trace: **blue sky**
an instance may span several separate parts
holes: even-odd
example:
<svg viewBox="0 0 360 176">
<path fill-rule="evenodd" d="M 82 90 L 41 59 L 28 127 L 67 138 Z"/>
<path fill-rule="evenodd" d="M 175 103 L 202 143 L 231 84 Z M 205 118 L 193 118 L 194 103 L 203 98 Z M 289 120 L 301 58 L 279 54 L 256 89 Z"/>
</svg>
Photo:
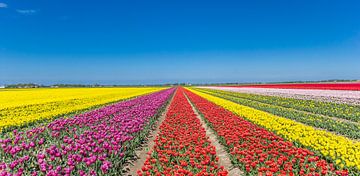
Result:
<svg viewBox="0 0 360 176">
<path fill-rule="evenodd" d="M 47 84 L 60 83 L 140 84 L 174 82 L 238 82 L 261 81 L 318 80 L 325 79 L 360 79 L 360 1 L 303 0 L 299 1 L 276 0 L 228 1 L 156 1 L 117 0 L 95 1 L 45 0 L 0 0 L 0 84 L 31 82 Z"/>
</svg>

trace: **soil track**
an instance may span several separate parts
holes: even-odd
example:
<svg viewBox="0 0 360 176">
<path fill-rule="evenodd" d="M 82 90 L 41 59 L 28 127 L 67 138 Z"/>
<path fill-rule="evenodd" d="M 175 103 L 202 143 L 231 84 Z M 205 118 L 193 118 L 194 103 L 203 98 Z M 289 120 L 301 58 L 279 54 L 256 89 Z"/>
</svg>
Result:
<svg viewBox="0 0 360 176">
<path fill-rule="evenodd" d="M 168 110 L 177 90 L 173 93 L 173 94 L 170 100 L 166 106 L 165 110 L 164 110 L 154 126 L 154 128 L 149 134 L 147 139 L 142 146 L 140 146 L 138 150 L 135 151 L 136 155 L 136 158 L 132 159 L 129 164 L 125 169 L 127 172 L 123 175 L 133 176 L 138 175 L 136 171 L 141 170 L 141 169 L 145 162 L 149 152 L 152 152 L 155 143 L 154 142 L 155 139 L 160 130 L 160 126 L 164 120 L 168 111 Z"/>
<path fill-rule="evenodd" d="M 233 166 L 231 162 L 230 158 L 224 147 L 218 142 L 217 137 L 210 127 L 208 127 L 203 119 L 185 93 L 184 94 L 187 99 L 196 115 L 199 119 L 203 128 L 206 130 L 206 134 L 211 142 L 211 143 L 216 149 L 216 155 L 218 156 L 219 160 L 219 165 L 224 167 L 228 172 L 229 176 L 238 176 L 243 175 L 243 173 L 240 169 Z"/>
</svg>

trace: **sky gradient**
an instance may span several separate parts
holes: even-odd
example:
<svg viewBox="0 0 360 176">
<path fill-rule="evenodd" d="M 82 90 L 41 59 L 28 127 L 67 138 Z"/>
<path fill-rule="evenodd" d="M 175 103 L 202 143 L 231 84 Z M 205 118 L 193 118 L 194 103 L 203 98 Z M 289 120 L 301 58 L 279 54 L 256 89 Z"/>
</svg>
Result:
<svg viewBox="0 0 360 176">
<path fill-rule="evenodd" d="M 194 83 L 217 82 L 289 81 L 298 80 L 347 79 L 360 79 L 360 1 L 353 0 L 345 1 L 320 0 L 315 2 L 310 0 L 294 1 L 279 0 L 271 1 L 187 1 L 149 1 L 111 0 L 103 1 L 37 0 L 0 0 L 0 84 L 27 82 L 46 84 L 62 83 L 143 84 L 178 82 L 190 82 Z"/>
</svg>

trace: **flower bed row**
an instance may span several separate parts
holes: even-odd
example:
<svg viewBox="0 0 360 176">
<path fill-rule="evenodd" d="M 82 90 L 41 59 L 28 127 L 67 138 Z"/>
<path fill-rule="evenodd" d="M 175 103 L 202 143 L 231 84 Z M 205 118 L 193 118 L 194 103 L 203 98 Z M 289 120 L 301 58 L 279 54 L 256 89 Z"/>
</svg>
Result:
<svg viewBox="0 0 360 176">
<path fill-rule="evenodd" d="M 253 94 L 273 96 L 291 98 L 297 99 L 310 100 L 335 103 L 341 104 L 360 105 L 360 91 L 356 91 L 334 90 L 324 90 L 302 89 L 285 89 L 263 88 L 240 87 L 230 87 L 206 86 L 200 88 L 207 88 L 219 90 L 224 90 L 229 91 L 246 93 Z"/>
<path fill-rule="evenodd" d="M 263 103 L 259 101 L 255 101 L 251 99 L 241 97 L 236 94 L 232 94 L 232 92 L 229 92 L 204 89 L 196 89 L 196 90 L 212 95 L 232 101 L 239 104 L 247 106 L 270 113 L 276 115 L 290 119 L 315 127 L 320 128 L 337 133 L 338 134 L 343 135 L 352 139 L 360 139 L 360 124 L 355 122 L 347 121 L 334 118 L 317 114 L 302 111 L 291 108 L 284 107 L 275 105 L 277 103 Z"/>
<path fill-rule="evenodd" d="M 320 152 L 323 156 L 335 161 L 338 166 L 342 167 L 346 167 L 352 170 L 358 171 L 360 168 L 360 142 L 352 141 L 345 137 L 336 135 L 325 131 L 316 129 L 312 127 L 281 117 L 258 110 L 245 106 L 220 98 L 191 89 L 191 91 L 204 98 L 250 121 L 257 125 L 261 126 L 293 142 L 298 143 L 302 146 L 311 148 L 314 151 Z"/>
<path fill-rule="evenodd" d="M 359 91 L 360 89 L 360 83 L 358 82 L 354 83 L 305 83 L 285 84 L 262 84 L 252 85 L 236 86 L 233 87 L 245 87 L 264 88 L 270 88 L 289 89 L 312 89 L 331 90 L 354 90 Z"/>
<path fill-rule="evenodd" d="M 156 116 L 163 109 L 166 102 L 175 89 L 168 89 L 163 91 L 144 96 L 131 100 L 122 102 L 73 117 L 74 118 L 62 118 L 54 121 L 45 126 L 37 127 L 27 131 L 21 132 L 15 131 L 12 133 L 7 134 L 6 138 L 0 139 L 0 175 L 88 175 L 115 175 L 120 173 L 127 158 L 131 155 L 133 155 L 134 149 L 144 138 L 149 127 L 156 120 Z"/>
<path fill-rule="evenodd" d="M 176 93 L 174 98 L 171 103 L 165 119 L 160 127 L 160 132 L 155 140 L 155 145 L 153 151 L 149 155 L 144 164 L 142 171 L 138 171 L 138 175 L 227 175 L 227 171 L 225 171 L 223 167 L 219 167 L 217 163 L 218 159 L 216 155 L 215 147 L 211 145 L 210 141 L 206 136 L 205 129 L 201 126 L 200 121 L 196 116 L 191 106 L 183 93 L 183 88 L 179 88 Z"/>
<path fill-rule="evenodd" d="M 285 141 L 280 137 L 274 134 L 239 117 L 219 106 L 189 91 L 185 91 L 188 97 L 202 115 L 210 127 L 216 132 L 221 143 L 227 147 L 229 153 L 231 154 L 232 162 L 243 170 L 249 175 L 323 175 L 348 175 L 347 170 L 336 170 L 333 164 L 329 163 L 325 160 L 317 156 L 312 152 L 306 149 L 297 147 L 290 142 Z"/>
</svg>

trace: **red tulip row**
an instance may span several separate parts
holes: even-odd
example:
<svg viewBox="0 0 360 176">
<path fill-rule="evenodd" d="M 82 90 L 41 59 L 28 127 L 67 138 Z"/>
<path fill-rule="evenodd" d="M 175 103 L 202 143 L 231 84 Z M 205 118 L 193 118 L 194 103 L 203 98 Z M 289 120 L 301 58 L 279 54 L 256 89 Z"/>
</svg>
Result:
<svg viewBox="0 0 360 176">
<path fill-rule="evenodd" d="M 221 107 L 187 90 L 186 89 L 186 94 L 202 115 L 210 127 L 216 132 L 221 143 L 226 146 L 232 158 L 232 162 L 238 167 L 251 175 L 312 175 L 348 175 L 348 171 L 344 170 L 336 170 L 334 165 L 317 156 L 312 152 L 304 148 L 300 148 L 276 135 L 237 116 Z"/>
<path fill-rule="evenodd" d="M 138 171 L 138 175 L 227 175 L 227 171 L 223 167 L 219 167 L 217 163 L 218 159 L 216 155 L 215 147 L 211 145 L 210 141 L 206 136 L 205 130 L 201 125 L 200 121 L 196 116 L 191 106 L 183 93 L 184 89 L 183 88 L 179 88 L 176 93 L 167 113 L 164 122 L 161 124 L 159 133 L 155 140 L 155 145 L 153 151 L 149 153 L 149 155 L 142 168 L 142 171 Z"/>
</svg>

